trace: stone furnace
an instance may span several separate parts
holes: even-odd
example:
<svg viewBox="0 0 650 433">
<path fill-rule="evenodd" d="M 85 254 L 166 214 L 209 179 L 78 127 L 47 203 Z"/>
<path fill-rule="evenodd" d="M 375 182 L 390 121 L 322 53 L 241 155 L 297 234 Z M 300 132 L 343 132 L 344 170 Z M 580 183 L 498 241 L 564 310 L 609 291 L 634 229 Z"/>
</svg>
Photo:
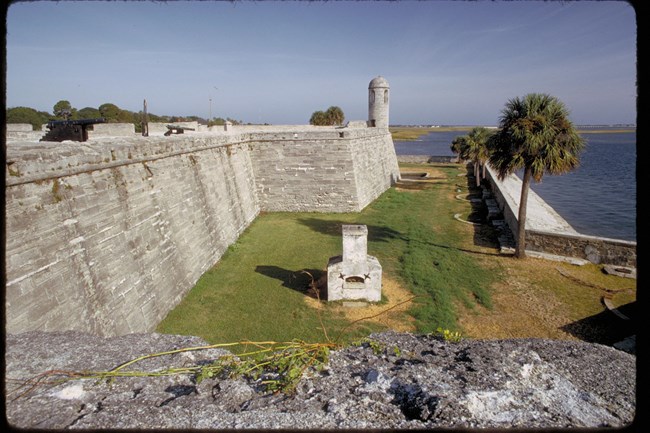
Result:
<svg viewBox="0 0 650 433">
<path fill-rule="evenodd" d="M 348 300 L 378 302 L 381 298 L 381 289 L 382 269 L 377 258 L 367 255 L 367 239 L 368 231 L 366 225 L 342 225 L 343 245 L 343 254 L 330 258 L 327 270 L 327 301 Z"/>
</svg>

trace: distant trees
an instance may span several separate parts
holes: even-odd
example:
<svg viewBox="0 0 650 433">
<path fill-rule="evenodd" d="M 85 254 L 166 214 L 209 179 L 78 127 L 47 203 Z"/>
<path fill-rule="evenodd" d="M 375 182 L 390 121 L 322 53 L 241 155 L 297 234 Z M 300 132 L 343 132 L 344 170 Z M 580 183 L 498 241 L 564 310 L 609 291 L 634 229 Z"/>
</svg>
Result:
<svg viewBox="0 0 650 433">
<path fill-rule="evenodd" d="M 32 125 L 33 130 L 41 130 L 41 125 L 48 122 L 51 116 L 48 112 L 39 112 L 33 108 L 25 107 L 14 107 L 6 109 L 6 123 L 26 123 Z"/>
<path fill-rule="evenodd" d="M 97 108 L 100 113 L 101 117 L 105 118 L 106 122 L 117 122 L 122 110 L 114 104 L 110 103 L 104 103 Z"/>
<path fill-rule="evenodd" d="M 212 119 L 208 121 L 208 126 L 223 125 L 227 122 L 229 122 L 234 125 L 239 125 L 244 123 L 240 120 L 238 120 L 232 119 L 228 117 L 226 119 L 219 117 Z"/>
<path fill-rule="evenodd" d="M 560 100 L 547 94 L 530 93 L 521 98 L 515 98 L 508 101 L 503 109 L 498 130 L 489 140 L 489 164 L 495 168 L 500 179 L 520 169 L 524 169 L 519 207 L 517 242 L 515 257 L 525 258 L 525 233 L 527 200 L 531 179 L 540 182 L 545 172 L 554 175 L 563 174 L 579 166 L 579 156 L 584 148 L 584 140 L 578 133 L 568 118 L 569 112 Z"/>
<path fill-rule="evenodd" d="M 89 107 L 85 107 L 77 111 L 77 116 L 81 119 L 85 119 L 98 118 L 102 117 L 100 111 L 96 108 Z"/>
<path fill-rule="evenodd" d="M 341 108 L 337 106 L 330 106 L 325 112 L 321 111 L 317 111 L 313 113 L 309 121 L 310 125 L 317 125 L 321 126 L 332 125 L 341 125 L 345 118 L 344 114 Z"/>
<path fill-rule="evenodd" d="M 66 120 L 71 118 L 74 110 L 71 105 L 69 101 L 65 100 L 60 100 L 54 105 L 53 110 L 54 115 L 59 119 L 63 119 Z"/>
<path fill-rule="evenodd" d="M 341 108 L 337 106 L 330 106 L 326 112 L 326 116 L 328 120 L 330 125 L 341 125 L 345 118 L 344 114 Z"/>
<path fill-rule="evenodd" d="M 310 125 L 316 125 L 320 126 L 324 125 L 328 125 L 326 115 L 324 111 L 317 111 L 313 113 L 309 121 Z"/>
</svg>

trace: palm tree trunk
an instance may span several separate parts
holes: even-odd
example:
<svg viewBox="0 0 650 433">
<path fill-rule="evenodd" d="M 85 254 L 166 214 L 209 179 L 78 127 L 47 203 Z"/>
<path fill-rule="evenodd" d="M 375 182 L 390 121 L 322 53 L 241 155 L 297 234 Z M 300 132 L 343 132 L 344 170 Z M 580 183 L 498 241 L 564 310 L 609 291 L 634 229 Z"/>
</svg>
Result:
<svg viewBox="0 0 650 433">
<path fill-rule="evenodd" d="M 487 161 L 483 163 L 482 170 L 482 178 L 485 179 L 486 177 L 486 169 Z"/>
<path fill-rule="evenodd" d="M 532 167 L 526 166 L 524 171 L 518 215 L 518 224 L 517 243 L 515 255 L 516 258 L 526 258 L 525 247 L 525 230 L 527 210 L 527 201 L 531 178 L 532 176 Z"/>
<path fill-rule="evenodd" d="M 476 182 L 476 186 L 479 187 L 480 185 L 480 174 L 479 163 L 480 162 L 476 161 L 474 163 L 474 173 Z"/>
</svg>

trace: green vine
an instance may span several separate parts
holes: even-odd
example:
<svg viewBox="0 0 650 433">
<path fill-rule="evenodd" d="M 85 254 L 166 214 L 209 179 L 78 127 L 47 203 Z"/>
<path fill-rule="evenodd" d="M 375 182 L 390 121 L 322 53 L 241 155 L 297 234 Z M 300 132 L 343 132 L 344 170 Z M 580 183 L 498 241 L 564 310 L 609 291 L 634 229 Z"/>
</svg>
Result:
<svg viewBox="0 0 650 433">
<path fill-rule="evenodd" d="M 124 363 L 108 371 L 84 371 L 80 372 L 59 370 L 50 370 L 21 383 L 11 394 L 22 389 L 26 389 L 15 398 L 25 395 L 39 385 L 57 385 L 71 380 L 86 379 L 95 379 L 99 382 L 111 383 L 115 378 L 134 377 L 154 377 L 184 375 L 189 375 L 197 384 L 208 378 L 226 378 L 243 377 L 260 383 L 267 391 L 276 392 L 280 391 L 289 392 L 293 391 L 304 373 L 312 367 L 317 371 L 322 370 L 329 360 L 330 350 L 337 346 L 333 343 L 308 343 L 298 340 L 288 342 L 250 342 L 226 343 L 180 349 L 144 355 Z M 244 352 L 237 355 L 225 355 L 208 365 L 173 367 L 155 371 L 147 371 L 131 370 L 126 368 L 144 360 L 181 353 L 237 346 L 244 348 Z"/>
<path fill-rule="evenodd" d="M 114 379 L 122 377 L 153 377 L 183 375 L 189 375 L 197 384 L 206 379 L 217 379 L 241 377 L 259 383 L 266 392 L 282 392 L 289 393 L 293 391 L 305 373 L 310 369 L 320 371 L 328 364 L 331 349 L 341 348 L 339 337 L 331 341 L 321 319 L 321 323 L 327 342 L 323 343 L 309 343 L 299 340 L 284 342 L 267 341 L 259 342 L 244 341 L 232 343 L 222 343 L 204 346 L 176 349 L 168 351 L 144 355 L 126 362 L 108 371 L 75 371 L 51 370 L 40 374 L 25 381 L 18 381 L 19 386 L 7 394 L 13 394 L 22 390 L 16 398 L 21 397 L 40 385 L 57 385 L 71 380 L 86 379 L 95 379 L 99 382 L 111 383 Z M 216 348 L 231 348 L 236 353 L 222 356 L 210 364 L 174 367 L 153 371 L 134 370 L 129 368 L 140 362 L 148 359 Z M 370 347 L 377 356 L 384 351 L 386 345 L 365 337 L 352 345 Z M 356 320 L 341 330 L 339 336 L 352 325 L 360 321 L 375 317 L 412 300 L 408 299 L 377 314 Z M 397 346 L 392 349 L 396 356 L 401 356 L 401 351 Z M 316 285 L 313 278 L 307 271 L 301 271 L 312 277 L 312 285 Z M 58 184 L 55 180 L 56 192 L 53 186 L 53 193 L 58 192 Z"/>
</svg>

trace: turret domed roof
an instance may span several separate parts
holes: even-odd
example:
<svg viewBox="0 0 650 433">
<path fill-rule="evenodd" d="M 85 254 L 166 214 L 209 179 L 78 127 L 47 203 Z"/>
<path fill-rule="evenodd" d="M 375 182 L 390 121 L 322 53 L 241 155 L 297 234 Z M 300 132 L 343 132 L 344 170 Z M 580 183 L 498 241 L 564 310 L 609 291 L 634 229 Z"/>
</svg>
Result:
<svg viewBox="0 0 650 433">
<path fill-rule="evenodd" d="M 371 80 L 369 84 L 369 89 L 372 88 L 389 88 L 389 85 L 385 78 L 382 77 L 382 76 L 378 76 Z"/>
</svg>

